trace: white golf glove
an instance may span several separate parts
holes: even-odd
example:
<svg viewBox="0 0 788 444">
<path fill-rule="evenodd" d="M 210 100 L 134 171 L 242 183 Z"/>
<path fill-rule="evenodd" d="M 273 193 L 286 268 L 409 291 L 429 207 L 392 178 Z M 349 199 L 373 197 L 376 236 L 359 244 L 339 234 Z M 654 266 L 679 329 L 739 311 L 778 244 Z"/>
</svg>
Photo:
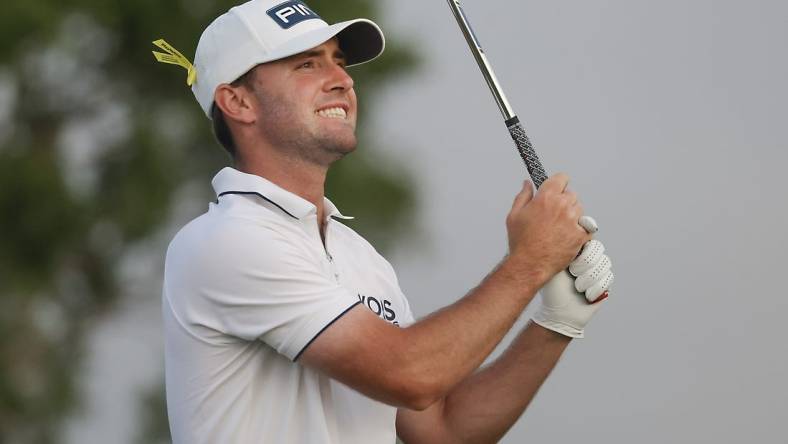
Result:
<svg viewBox="0 0 788 444">
<path fill-rule="evenodd" d="M 599 240 L 591 240 L 585 244 L 579 256 L 570 263 L 569 270 L 564 270 L 555 275 L 541 290 L 541 305 L 532 317 L 533 321 L 546 328 L 573 338 L 584 338 L 584 328 L 601 304 L 601 297 L 609 290 L 614 278 L 611 268 L 611 262 L 608 256 L 604 254 L 605 248 Z"/>
</svg>

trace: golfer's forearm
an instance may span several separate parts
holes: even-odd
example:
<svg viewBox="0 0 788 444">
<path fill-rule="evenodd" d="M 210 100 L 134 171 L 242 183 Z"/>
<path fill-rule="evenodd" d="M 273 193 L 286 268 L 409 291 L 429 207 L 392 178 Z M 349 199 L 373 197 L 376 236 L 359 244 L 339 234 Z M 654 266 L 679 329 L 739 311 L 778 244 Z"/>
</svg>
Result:
<svg viewBox="0 0 788 444">
<path fill-rule="evenodd" d="M 464 381 L 448 394 L 443 403 L 442 417 L 451 442 L 471 442 L 476 443 L 497 442 L 517 420 L 533 398 L 572 339 L 546 329 L 534 323 L 529 323 L 503 355 L 490 365 L 481 370 Z"/>
<path fill-rule="evenodd" d="M 478 286 L 462 299 L 407 328 L 403 333 L 408 345 L 400 362 L 408 362 L 405 378 L 420 382 L 431 401 L 442 398 L 457 384 L 478 368 L 510 329 L 528 303 L 532 300 L 543 279 L 536 271 L 530 276 L 520 270 L 529 269 L 507 259 Z"/>
<path fill-rule="evenodd" d="M 423 410 L 443 398 L 459 383 L 479 367 L 508 331 L 547 278 L 539 267 L 507 257 L 480 285 L 459 301 L 402 330 L 382 321 L 365 309 L 350 310 L 314 340 L 300 358 L 302 364 L 316 368 L 328 376 L 340 381 L 373 399 L 414 410 Z"/>
</svg>

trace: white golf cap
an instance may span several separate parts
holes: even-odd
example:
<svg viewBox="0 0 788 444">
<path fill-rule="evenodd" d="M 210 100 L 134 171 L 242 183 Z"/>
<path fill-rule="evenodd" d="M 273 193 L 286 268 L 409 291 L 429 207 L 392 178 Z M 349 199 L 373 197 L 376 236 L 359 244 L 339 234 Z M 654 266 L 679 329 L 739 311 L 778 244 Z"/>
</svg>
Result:
<svg viewBox="0 0 788 444">
<path fill-rule="evenodd" d="M 357 19 L 329 25 L 302 1 L 252 0 L 234 7 L 214 20 L 204 31 L 197 46 L 194 62 L 196 79 L 192 86 L 192 91 L 206 115 L 210 118 L 216 89 L 220 84 L 233 82 L 258 64 L 273 61 L 297 54 L 317 46 L 336 36 L 340 47 L 345 54 L 348 66 L 370 61 L 382 53 L 385 43 L 382 31 L 374 22 L 366 19 Z"/>
</svg>

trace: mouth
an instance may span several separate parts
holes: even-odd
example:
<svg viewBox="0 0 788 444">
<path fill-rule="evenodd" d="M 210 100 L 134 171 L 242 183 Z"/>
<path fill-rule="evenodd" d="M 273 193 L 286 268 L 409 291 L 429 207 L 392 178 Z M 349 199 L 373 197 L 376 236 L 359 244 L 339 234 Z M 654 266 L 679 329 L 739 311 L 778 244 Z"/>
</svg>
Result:
<svg viewBox="0 0 788 444">
<path fill-rule="evenodd" d="M 322 117 L 327 118 L 341 119 L 343 120 L 347 118 L 347 105 L 335 105 L 333 104 L 326 107 L 324 107 L 315 111 L 315 114 Z"/>
</svg>

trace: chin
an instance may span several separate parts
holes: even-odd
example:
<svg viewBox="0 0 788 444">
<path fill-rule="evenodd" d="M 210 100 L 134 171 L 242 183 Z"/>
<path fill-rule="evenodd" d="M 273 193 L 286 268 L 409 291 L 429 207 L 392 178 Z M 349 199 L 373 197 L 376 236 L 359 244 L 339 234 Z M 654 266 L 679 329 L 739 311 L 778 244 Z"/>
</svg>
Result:
<svg viewBox="0 0 788 444">
<path fill-rule="evenodd" d="M 357 145 L 357 138 L 354 131 L 343 131 L 343 132 L 335 134 L 331 137 L 327 138 L 325 146 L 331 146 L 332 150 L 341 153 L 349 153 L 354 151 Z"/>
<path fill-rule="evenodd" d="M 319 156 L 314 158 L 317 162 L 327 166 L 338 160 L 342 159 L 345 155 L 349 154 L 355 150 L 357 143 L 355 135 L 349 135 L 351 136 L 335 137 L 330 137 L 322 138 L 318 143 L 319 148 L 315 151 L 313 151 L 314 155 Z"/>
<path fill-rule="evenodd" d="M 354 135 L 344 140 L 338 144 L 341 148 L 339 148 L 349 153 L 355 151 L 355 150 L 357 146 L 357 139 Z"/>
<path fill-rule="evenodd" d="M 338 159 L 343 157 L 348 154 L 352 153 L 356 148 L 357 144 L 355 138 L 351 141 L 345 141 L 345 143 L 338 143 L 334 144 L 333 148 L 331 151 L 338 155 Z"/>
</svg>

